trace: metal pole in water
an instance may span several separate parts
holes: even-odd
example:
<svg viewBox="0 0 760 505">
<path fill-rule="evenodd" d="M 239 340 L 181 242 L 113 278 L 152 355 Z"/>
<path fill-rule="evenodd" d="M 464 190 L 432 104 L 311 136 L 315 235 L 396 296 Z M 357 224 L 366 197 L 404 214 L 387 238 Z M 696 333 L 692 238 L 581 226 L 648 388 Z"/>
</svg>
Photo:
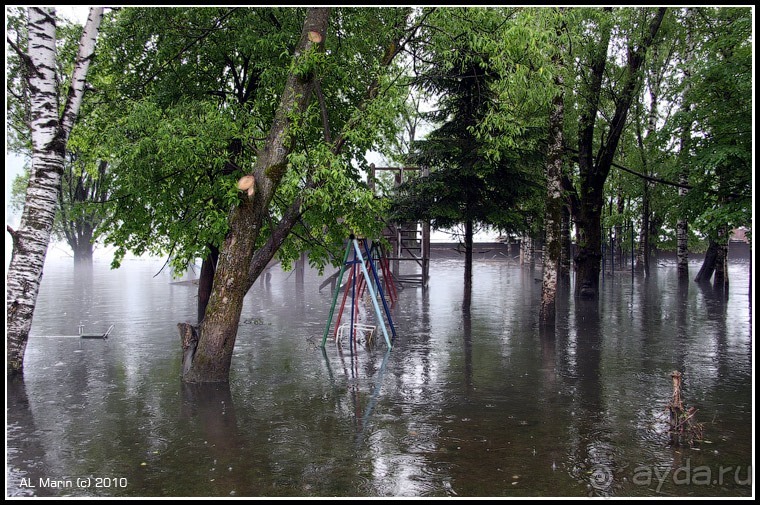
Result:
<svg viewBox="0 0 760 505">
<path fill-rule="evenodd" d="M 354 314 L 356 307 L 356 287 L 357 279 L 358 275 L 354 274 L 353 276 L 352 291 L 352 302 L 350 312 L 350 326 L 349 339 L 350 355 L 353 359 L 353 351 L 355 343 L 354 324 Z M 356 270 L 356 252 L 354 255 L 354 259 L 352 263 L 352 268 Z"/>
<path fill-rule="evenodd" d="M 396 334 L 389 308 L 388 307 L 380 281 L 368 245 L 366 237 L 364 240 L 364 248 L 368 255 L 368 259 L 371 271 L 372 271 L 385 311 L 392 333 L 395 339 Z"/>
<path fill-rule="evenodd" d="M 342 280 L 346 268 L 346 264 L 350 249 L 350 245 L 348 243 L 346 249 L 344 256 L 336 289 L 333 298 L 328 318 L 327 326 L 326 326 L 321 345 L 322 348 L 324 348 L 327 337 L 332 320 L 336 303 Z"/>
<path fill-rule="evenodd" d="M 386 343 L 389 349 L 392 347 L 381 311 L 380 310 L 374 290 L 361 252 L 357 241 L 355 238 L 353 242 L 356 256 L 358 256 L 360 260 L 360 264 L 369 290 L 377 318 L 381 326 Z"/>
</svg>

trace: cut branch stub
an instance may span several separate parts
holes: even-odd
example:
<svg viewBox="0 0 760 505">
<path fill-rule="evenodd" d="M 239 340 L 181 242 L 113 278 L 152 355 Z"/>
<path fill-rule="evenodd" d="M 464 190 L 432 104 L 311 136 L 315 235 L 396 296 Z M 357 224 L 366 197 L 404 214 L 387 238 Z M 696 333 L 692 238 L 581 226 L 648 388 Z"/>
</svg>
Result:
<svg viewBox="0 0 760 505">
<path fill-rule="evenodd" d="M 187 374 L 191 367 L 192 363 L 197 347 L 200 336 L 198 332 L 198 327 L 192 325 L 188 323 L 178 323 L 177 325 L 181 341 L 183 353 L 182 362 L 182 374 L 183 378 Z"/>
<path fill-rule="evenodd" d="M 255 192 L 255 179 L 253 175 L 246 175 L 239 179 L 237 186 L 240 191 L 246 191 L 249 197 L 253 196 Z"/>
<path fill-rule="evenodd" d="M 319 32 L 315 31 L 309 31 L 308 34 L 308 38 L 311 42 L 315 44 L 319 44 L 322 40 L 322 36 Z"/>
</svg>

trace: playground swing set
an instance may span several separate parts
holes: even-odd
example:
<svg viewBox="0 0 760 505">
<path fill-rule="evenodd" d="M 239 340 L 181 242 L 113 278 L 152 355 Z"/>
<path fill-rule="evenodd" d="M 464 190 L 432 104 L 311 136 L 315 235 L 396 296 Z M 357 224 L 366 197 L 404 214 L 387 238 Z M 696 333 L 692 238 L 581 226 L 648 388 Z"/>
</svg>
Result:
<svg viewBox="0 0 760 505">
<path fill-rule="evenodd" d="M 350 347 L 352 351 L 356 345 L 358 331 L 364 333 L 369 344 L 372 340 L 377 326 L 359 323 L 361 299 L 366 289 L 372 302 L 378 324 L 381 328 L 388 350 L 392 349 L 392 342 L 396 334 L 389 308 L 377 269 L 378 263 L 392 303 L 394 303 L 397 295 L 386 257 L 381 244 L 374 242 L 370 248 L 366 238 L 358 239 L 351 233 L 347 244 L 337 283 L 338 289 L 335 289 L 327 323 L 321 345 L 324 348 L 331 326 L 344 274 L 348 269 L 349 273 L 333 334 L 334 341 L 339 342 L 348 329 Z M 352 297 L 349 324 L 340 325 L 350 287 Z M 389 337 L 384 318 L 379 306 L 378 295 L 383 304 L 384 310 L 393 338 Z M 353 257 L 349 261 L 349 256 L 353 251 Z M 359 244 L 360 239 L 363 247 L 363 251 Z"/>
</svg>

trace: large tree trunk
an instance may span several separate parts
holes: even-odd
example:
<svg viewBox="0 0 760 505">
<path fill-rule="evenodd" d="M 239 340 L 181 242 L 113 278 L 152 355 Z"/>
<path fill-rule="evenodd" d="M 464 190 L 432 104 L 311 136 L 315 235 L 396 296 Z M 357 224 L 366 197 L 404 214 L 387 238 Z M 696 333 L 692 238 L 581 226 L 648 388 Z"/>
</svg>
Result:
<svg viewBox="0 0 760 505">
<path fill-rule="evenodd" d="M 560 92 L 553 100 L 553 106 L 549 123 L 549 138 L 546 169 L 547 187 L 547 197 L 545 217 L 545 230 L 543 260 L 542 298 L 539 314 L 539 321 L 541 325 L 554 325 L 556 313 L 556 299 L 560 273 L 560 260 L 562 244 L 561 235 L 562 213 L 565 204 L 562 192 L 563 140 L 564 106 L 564 95 Z M 558 73 L 555 81 L 561 91 L 563 85 L 562 76 Z"/>
<path fill-rule="evenodd" d="M 264 147 L 258 155 L 254 169 L 255 191 L 254 195 L 242 194 L 240 204 L 231 211 L 229 219 L 229 230 L 221 249 L 211 294 L 204 318 L 200 326 L 200 338 L 189 370 L 182 376 L 185 382 L 228 382 L 231 362 L 244 297 L 250 287 L 248 272 L 251 267 L 255 245 L 271 200 L 286 170 L 287 158 L 292 146 L 291 129 L 293 118 L 298 116 L 304 111 L 310 100 L 314 76 L 311 72 L 303 77 L 293 74 L 288 76 L 275 117 Z M 300 40 L 293 59 L 298 60 L 309 51 L 323 50 L 329 15 L 329 8 L 309 8 L 303 27 Z"/>
<path fill-rule="evenodd" d="M 21 55 L 29 69 L 29 87 L 31 94 L 32 166 L 24 208 L 18 230 L 7 228 L 13 239 L 13 251 L 7 275 L 7 375 L 23 374 L 23 359 L 31 325 L 45 259 L 53 225 L 61 183 L 67 139 L 78 113 L 85 87 L 85 80 L 103 13 L 103 8 L 91 8 L 80 42 L 70 90 L 61 116 L 59 116 L 59 90 L 55 72 L 57 66 L 55 9 L 51 7 L 30 7 L 28 11 L 28 54 Z"/>
<path fill-rule="evenodd" d="M 198 285 L 198 325 L 203 321 L 208 303 L 210 299 L 214 276 L 219 255 L 219 249 L 212 244 L 208 244 L 209 252 L 202 262 Z"/>
<path fill-rule="evenodd" d="M 725 226 L 718 230 L 718 238 L 717 251 L 715 263 L 714 291 L 719 292 L 728 293 L 729 280 L 728 271 L 728 232 Z"/>
<path fill-rule="evenodd" d="M 601 221 L 603 204 L 602 191 L 603 184 L 588 189 L 593 189 L 586 197 L 581 199 L 580 206 L 580 216 L 576 219 L 577 227 L 577 248 L 574 260 L 576 269 L 576 276 L 575 295 L 585 299 L 594 299 L 598 297 L 599 277 L 601 266 L 601 252 L 602 234 Z"/>
<path fill-rule="evenodd" d="M 606 133 L 606 140 L 595 155 L 595 122 L 598 115 L 603 79 L 605 75 L 608 50 L 611 35 L 610 26 L 605 29 L 591 59 L 588 98 L 579 120 L 578 157 L 580 182 L 579 201 L 577 206 L 578 248 L 575 259 L 576 267 L 576 278 L 575 295 L 585 298 L 597 298 L 598 294 L 602 239 L 601 222 L 603 203 L 603 188 L 613 162 L 619 141 L 624 130 L 628 113 L 641 79 L 640 73 L 647 50 L 651 45 L 660 27 L 666 8 L 658 8 L 641 43 L 637 47 L 631 42 L 628 49 L 624 80 L 617 97 L 615 110 Z"/>
<path fill-rule="evenodd" d="M 695 282 L 709 282 L 715 269 L 718 252 L 718 244 L 710 237 L 708 247 L 702 265 L 695 278 Z"/>
<path fill-rule="evenodd" d="M 93 230 L 88 227 L 88 229 L 84 229 L 78 238 L 79 239 L 72 248 L 74 256 L 74 260 L 75 264 L 86 266 L 92 266 L 93 260 L 93 255 L 94 247 L 92 241 Z"/>
</svg>

